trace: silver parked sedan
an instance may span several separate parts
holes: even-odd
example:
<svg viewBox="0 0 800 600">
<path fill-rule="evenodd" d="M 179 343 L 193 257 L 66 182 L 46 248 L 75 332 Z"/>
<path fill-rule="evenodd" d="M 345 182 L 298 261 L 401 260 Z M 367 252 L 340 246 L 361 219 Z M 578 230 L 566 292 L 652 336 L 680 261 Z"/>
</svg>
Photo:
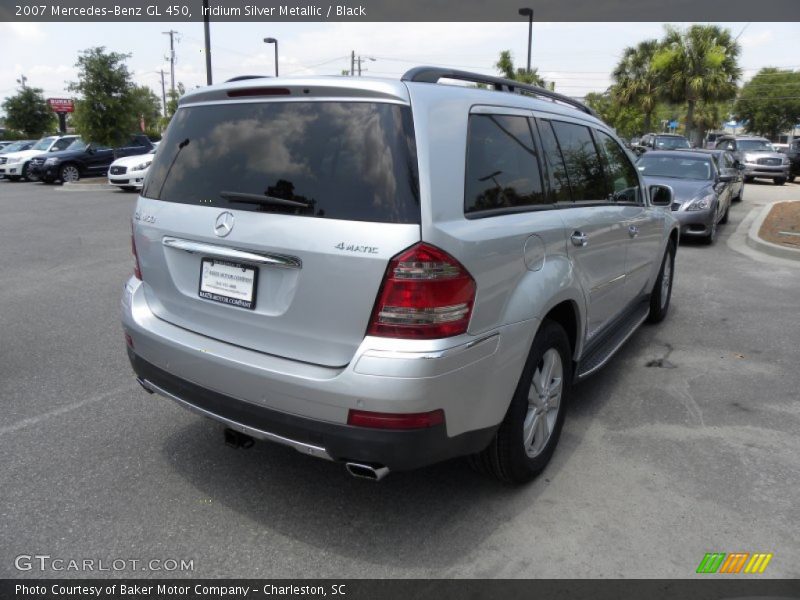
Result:
<svg viewBox="0 0 800 600">
<path fill-rule="evenodd" d="M 652 151 L 642 156 L 637 162 L 637 167 L 648 185 L 660 184 L 669 186 L 675 191 L 671 210 L 680 223 L 682 236 L 692 236 L 701 238 L 710 245 L 715 241 L 719 224 L 726 224 L 732 199 L 735 194 L 733 187 L 740 173 L 735 169 L 719 169 L 712 155 L 693 151 Z"/>
</svg>

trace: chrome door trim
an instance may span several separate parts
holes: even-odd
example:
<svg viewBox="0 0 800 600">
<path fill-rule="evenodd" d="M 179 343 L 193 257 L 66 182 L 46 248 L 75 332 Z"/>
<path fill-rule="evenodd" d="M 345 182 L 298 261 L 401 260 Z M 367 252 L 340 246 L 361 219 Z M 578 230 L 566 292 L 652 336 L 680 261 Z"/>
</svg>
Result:
<svg viewBox="0 0 800 600">
<path fill-rule="evenodd" d="M 163 246 L 177 249 L 195 254 L 201 254 L 211 257 L 241 261 L 280 268 L 302 269 L 302 261 L 297 257 L 271 253 L 257 253 L 229 247 L 199 242 L 167 236 L 162 239 Z"/>
</svg>

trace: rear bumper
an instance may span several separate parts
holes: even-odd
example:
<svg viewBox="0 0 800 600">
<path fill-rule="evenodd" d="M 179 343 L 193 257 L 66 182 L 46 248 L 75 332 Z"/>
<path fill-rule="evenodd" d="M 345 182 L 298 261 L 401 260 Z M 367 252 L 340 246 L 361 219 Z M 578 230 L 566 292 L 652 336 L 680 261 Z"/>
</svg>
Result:
<svg viewBox="0 0 800 600">
<path fill-rule="evenodd" d="M 169 398 L 186 408 L 245 434 L 291 447 L 304 454 L 333 461 L 352 461 L 388 467 L 392 471 L 411 470 L 458 456 L 477 452 L 487 446 L 496 430 L 496 426 L 465 433 L 453 438 L 448 437 L 444 425 L 407 431 L 386 431 L 331 423 L 284 413 L 238 400 L 191 383 L 168 373 L 143 360 L 129 349 L 129 357 L 134 370 L 144 387 Z"/>
<path fill-rule="evenodd" d="M 347 460 L 384 465 L 393 470 L 411 469 L 484 449 L 503 418 L 519 378 L 537 324 L 529 321 L 507 326 L 488 334 L 422 342 L 366 337 L 347 367 L 324 367 L 260 353 L 193 333 L 157 318 L 148 307 L 142 282 L 131 278 L 125 287 L 122 302 L 122 323 L 133 342 L 131 360 L 138 377 L 154 384 L 185 406 L 205 411 L 205 416 L 255 429 L 257 438 L 259 431 L 323 449 L 332 460 Z M 442 409 L 445 414 L 445 425 L 414 431 L 389 431 L 347 426 L 347 416 L 350 409 L 389 413 L 416 413 Z"/>
</svg>

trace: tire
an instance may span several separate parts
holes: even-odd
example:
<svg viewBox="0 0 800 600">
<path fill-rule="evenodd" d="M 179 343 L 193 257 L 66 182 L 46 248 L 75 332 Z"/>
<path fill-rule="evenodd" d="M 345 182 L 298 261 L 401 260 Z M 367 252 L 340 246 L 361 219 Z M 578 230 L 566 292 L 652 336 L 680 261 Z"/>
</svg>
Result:
<svg viewBox="0 0 800 600">
<path fill-rule="evenodd" d="M 25 180 L 28 181 L 36 181 L 36 178 L 31 178 L 29 177 L 28 168 L 29 164 L 25 163 L 22 168 L 20 177 Z"/>
<path fill-rule="evenodd" d="M 744 189 L 744 185 L 742 185 L 737 196 L 732 200 L 735 202 L 741 202 L 743 199 Z"/>
<path fill-rule="evenodd" d="M 773 181 L 774 185 L 779 186 L 781 186 L 785 184 L 787 180 L 786 178 L 774 178 Z"/>
<path fill-rule="evenodd" d="M 68 163 L 61 166 L 59 170 L 59 178 L 62 183 L 74 182 L 80 180 L 80 173 L 77 167 L 72 164 Z"/>
<path fill-rule="evenodd" d="M 709 234 L 702 238 L 703 243 L 707 245 L 712 245 L 716 240 L 717 235 L 718 231 L 718 224 L 715 217 L 713 217 L 710 226 L 711 230 L 710 230 Z"/>
<path fill-rule="evenodd" d="M 488 447 L 480 453 L 469 457 L 470 464 L 478 471 L 492 476 L 506 483 L 521 484 L 531 480 L 544 470 L 551 458 L 558 442 L 571 389 L 572 375 L 571 349 L 568 338 L 563 328 L 556 321 L 544 320 L 534 339 L 519 381 L 504 419 Z M 532 433 L 529 443 L 525 443 L 525 430 Z M 547 397 L 543 401 L 539 390 Z"/>
<path fill-rule="evenodd" d="M 671 299 L 671 295 L 674 277 L 675 244 L 671 240 L 664 255 L 659 273 L 650 296 L 650 310 L 647 320 L 650 323 L 660 323 L 667 315 Z"/>
<path fill-rule="evenodd" d="M 723 216 L 719 222 L 721 224 L 727 224 L 729 219 L 729 217 L 730 205 L 728 205 Z"/>
</svg>

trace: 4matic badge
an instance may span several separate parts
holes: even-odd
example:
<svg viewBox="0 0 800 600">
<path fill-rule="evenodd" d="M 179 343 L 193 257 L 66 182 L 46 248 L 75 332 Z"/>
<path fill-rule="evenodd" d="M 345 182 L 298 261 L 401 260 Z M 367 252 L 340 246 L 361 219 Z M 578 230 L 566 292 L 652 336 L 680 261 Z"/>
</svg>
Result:
<svg viewBox="0 0 800 600">
<path fill-rule="evenodd" d="M 156 220 L 155 216 L 146 213 L 142 213 L 137 210 L 134 214 L 134 220 L 142 222 L 154 224 Z"/>
<path fill-rule="evenodd" d="M 376 247 L 345 243 L 346 242 L 341 242 L 334 247 L 337 249 L 350 252 L 364 253 L 371 254 L 378 254 L 380 248 Z"/>
</svg>

